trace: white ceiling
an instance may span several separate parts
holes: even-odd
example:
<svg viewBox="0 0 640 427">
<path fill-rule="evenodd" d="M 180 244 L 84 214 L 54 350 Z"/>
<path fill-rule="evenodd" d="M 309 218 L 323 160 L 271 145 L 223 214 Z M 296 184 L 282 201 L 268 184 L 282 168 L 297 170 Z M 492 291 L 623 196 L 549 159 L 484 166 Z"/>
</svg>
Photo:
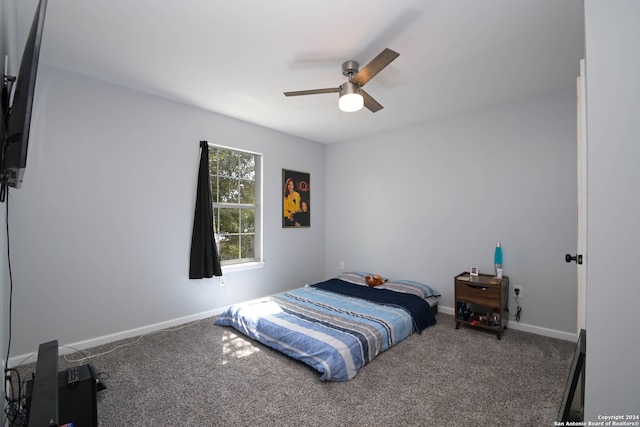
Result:
<svg viewBox="0 0 640 427">
<path fill-rule="evenodd" d="M 49 0 L 41 59 L 43 63 L 160 96 L 318 142 L 331 143 L 439 117 L 574 85 L 583 53 L 583 12 L 581 0 L 173 0 Z M 401 55 L 364 87 L 385 108 L 375 114 L 365 109 L 353 114 L 337 110 L 337 93 L 286 98 L 283 91 L 337 87 L 347 79 L 341 73 L 342 62 L 353 59 L 365 65 L 387 46 Z M 18 40 L 22 47 L 37 0 L 17 0 Z"/>
</svg>

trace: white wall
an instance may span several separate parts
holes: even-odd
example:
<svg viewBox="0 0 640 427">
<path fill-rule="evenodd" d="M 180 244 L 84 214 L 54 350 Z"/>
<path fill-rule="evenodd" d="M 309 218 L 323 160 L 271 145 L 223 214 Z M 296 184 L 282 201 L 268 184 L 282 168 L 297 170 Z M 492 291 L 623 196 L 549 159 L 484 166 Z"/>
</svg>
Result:
<svg viewBox="0 0 640 427">
<path fill-rule="evenodd" d="M 586 421 L 602 421 L 597 417 L 607 415 L 640 415 L 640 344 L 638 340 L 638 302 L 640 298 L 640 287 L 637 281 L 640 229 L 640 162 L 640 81 L 638 71 L 640 67 L 640 2 L 633 0 L 607 2 L 585 0 L 585 23 L 588 147 L 588 244 L 586 262 L 588 282 L 586 324 L 587 335 L 585 403 Z"/>
<path fill-rule="evenodd" d="M 9 217 L 14 275 L 14 329 L 12 357 L 36 351 L 39 343 L 57 338 L 61 344 L 69 344 L 214 310 L 235 302 L 263 296 L 322 279 L 324 262 L 324 149 L 322 145 L 43 65 L 39 71 L 28 163 L 22 188 L 11 192 Z M 226 287 L 219 287 L 217 279 L 188 280 L 188 269 L 200 140 L 264 154 L 264 268 L 226 274 Z M 282 167 L 311 173 L 312 194 L 312 227 L 308 229 L 281 229 Z"/>
<path fill-rule="evenodd" d="M 564 253 L 575 251 L 577 234 L 576 133 L 576 100 L 574 88 L 424 123 L 329 146 L 327 152 L 327 206 L 326 275 L 338 273 L 339 261 L 345 261 L 345 269 L 364 270 L 396 278 L 427 281 L 443 292 L 442 305 L 453 309 L 453 277 L 473 265 L 479 266 L 481 273 L 492 273 L 494 248 L 497 240 L 503 243 L 505 273 L 510 276 L 511 284 L 523 286 L 521 324 L 539 332 L 573 340 L 576 331 L 577 277 L 575 266 L 564 263 Z"/>
</svg>

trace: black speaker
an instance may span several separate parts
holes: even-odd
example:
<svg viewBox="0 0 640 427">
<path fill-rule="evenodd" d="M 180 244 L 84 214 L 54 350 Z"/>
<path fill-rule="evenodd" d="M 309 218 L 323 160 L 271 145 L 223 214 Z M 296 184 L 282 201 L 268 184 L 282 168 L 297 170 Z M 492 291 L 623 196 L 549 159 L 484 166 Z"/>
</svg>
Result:
<svg viewBox="0 0 640 427">
<path fill-rule="evenodd" d="M 71 385 L 67 384 L 67 370 L 58 372 L 58 393 L 59 425 L 64 426 L 68 424 L 74 427 L 97 427 L 97 407 L 96 396 L 97 388 L 96 379 L 90 365 L 86 364 L 78 367 L 78 381 Z M 32 381 L 27 381 L 27 406 L 30 407 L 30 402 L 32 386 Z"/>
<path fill-rule="evenodd" d="M 73 427 L 97 427 L 96 377 L 94 378 L 90 365 L 86 364 L 78 367 L 79 381 L 73 385 L 67 385 L 67 370 L 58 373 L 59 398 L 59 421 L 61 425 L 73 423 Z"/>
</svg>

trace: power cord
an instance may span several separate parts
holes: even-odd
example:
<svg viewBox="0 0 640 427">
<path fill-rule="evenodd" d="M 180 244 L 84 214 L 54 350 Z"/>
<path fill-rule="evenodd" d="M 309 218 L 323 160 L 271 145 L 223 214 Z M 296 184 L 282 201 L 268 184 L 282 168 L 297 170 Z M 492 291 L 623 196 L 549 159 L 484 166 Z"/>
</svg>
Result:
<svg viewBox="0 0 640 427">
<path fill-rule="evenodd" d="M 9 280 L 9 288 L 8 327 L 8 331 L 7 350 L 5 362 L 8 363 L 9 359 L 11 343 L 12 333 L 12 305 L 13 287 L 12 272 L 10 252 L 9 222 L 9 201 L 7 197 L 5 206 L 6 210 L 5 215 L 6 242 L 7 254 L 7 260 Z M 5 375 L 7 370 L 5 367 Z"/>
<path fill-rule="evenodd" d="M 15 369 L 5 369 L 5 405 L 4 416 L 5 414 L 4 426 L 8 422 L 10 426 L 27 426 L 26 397 L 26 395 L 23 391 L 19 372 Z M 16 381 L 13 380 L 15 376 Z"/>
<path fill-rule="evenodd" d="M 61 346 L 64 347 L 69 348 L 74 350 L 83 355 L 83 357 L 76 359 L 72 359 L 67 357 L 67 355 L 64 356 L 64 360 L 68 362 L 79 362 L 101 356 L 109 354 L 116 350 L 135 344 L 140 341 L 144 338 L 150 336 L 160 333 L 171 332 L 178 331 L 196 324 L 204 320 L 208 320 L 208 318 L 202 318 L 173 328 L 160 330 L 141 335 L 129 342 L 118 345 L 106 351 L 96 354 L 92 354 L 88 351 L 81 351 L 72 347 L 66 346 Z"/>
<path fill-rule="evenodd" d="M 21 397 L 21 383 L 18 372 L 5 366 L 3 374 L 4 376 L 5 406 L 3 426 L 9 422 L 9 425 L 16 426 L 26 425 L 26 415 L 24 412 Z M 5 198 L 5 194 L 6 189 L 3 181 L 0 196 L 5 203 L 5 219 L 6 237 L 7 261 L 9 280 L 8 322 L 8 326 L 7 349 L 5 363 L 9 362 L 12 337 L 12 312 L 13 290 L 13 281 L 10 250 L 9 213 L 9 198 Z M 18 394 L 15 394 L 15 387 L 13 381 L 14 374 L 17 378 L 18 386 Z"/>
<path fill-rule="evenodd" d="M 510 313 L 508 308 L 506 308 L 506 312 L 511 316 L 515 318 L 516 321 L 520 321 L 520 320 L 522 309 L 520 305 L 519 298 L 518 293 L 519 295 L 519 290 L 517 290 L 515 294 L 516 308 L 516 312 L 517 313 L 513 314 Z"/>
<path fill-rule="evenodd" d="M 63 356 L 65 361 L 73 363 L 78 363 L 86 360 L 87 362 L 95 374 L 97 382 L 97 387 L 98 391 L 105 389 L 106 387 L 103 382 L 106 379 L 110 378 L 109 374 L 105 372 L 97 370 L 90 360 L 93 358 L 109 354 L 117 350 L 137 343 L 144 338 L 158 333 L 178 331 L 180 330 L 196 324 L 206 319 L 205 317 L 179 326 L 174 328 L 158 330 L 150 333 L 138 336 L 136 339 L 126 343 L 118 345 L 106 351 L 92 355 L 90 351 L 83 351 L 70 346 L 60 346 L 62 347 L 71 349 L 83 356 L 79 358 L 71 358 L 67 353 Z"/>
</svg>

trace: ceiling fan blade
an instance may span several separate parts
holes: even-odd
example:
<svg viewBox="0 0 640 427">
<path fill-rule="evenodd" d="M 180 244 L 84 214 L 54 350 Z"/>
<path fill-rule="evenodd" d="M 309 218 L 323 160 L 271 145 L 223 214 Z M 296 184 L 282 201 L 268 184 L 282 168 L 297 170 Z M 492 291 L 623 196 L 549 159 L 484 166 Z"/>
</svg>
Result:
<svg viewBox="0 0 640 427">
<path fill-rule="evenodd" d="M 311 95 L 318 94 L 335 93 L 340 92 L 340 87 L 336 87 L 338 88 L 330 88 L 322 89 L 308 90 L 298 91 L 284 92 L 285 97 L 286 96 L 292 96 Z"/>
<path fill-rule="evenodd" d="M 351 81 L 361 87 L 365 85 L 370 80 L 383 69 L 399 56 L 399 53 L 387 48 L 385 48 L 381 53 L 370 62 L 353 77 Z"/>
<path fill-rule="evenodd" d="M 363 95 L 364 101 L 364 106 L 372 112 L 374 113 L 382 109 L 384 107 L 380 104 L 374 99 L 366 92 L 362 89 L 358 91 Z"/>
</svg>

